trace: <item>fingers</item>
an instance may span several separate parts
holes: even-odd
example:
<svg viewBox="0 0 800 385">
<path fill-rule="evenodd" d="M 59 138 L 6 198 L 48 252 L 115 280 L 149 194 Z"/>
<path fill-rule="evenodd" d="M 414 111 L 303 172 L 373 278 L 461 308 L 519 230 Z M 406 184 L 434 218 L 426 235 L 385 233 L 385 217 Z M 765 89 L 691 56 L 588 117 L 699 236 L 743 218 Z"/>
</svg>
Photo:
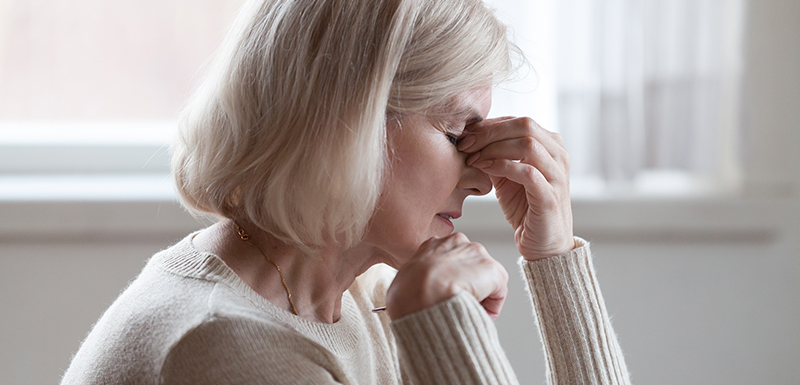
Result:
<svg viewBox="0 0 800 385">
<path fill-rule="evenodd" d="M 524 164 L 530 165 L 539 170 L 549 182 L 562 182 L 568 174 L 568 165 L 558 161 L 551 154 L 539 141 L 534 138 L 529 136 L 507 139 L 491 143 L 486 146 L 479 151 L 469 156 L 466 161 L 467 165 L 474 166 L 482 169 L 489 165 L 488 161 L 499 159 L 518 161 Z M 559 153 L 558 157 L 562 159 L 568 159 L 568 155 Z"/>
<path fill-rule="evenodd" d="M 507 286 L 503 286 L 506 288 L 502 294 L 493 295 L 488 297 L 482 301 L 480 303 L 487 313 L 492 320 L 496 320 L 501 313 L 505 300 L 507 296 Z"/>
<path fill-rule="evenodd" d="M 468 165 L 484 170 L 488 173 L 490 165 L 495 164 L 494 160 L 508 160 L 530 165 L 539 170 L 549 183 L 568 184 L 570 162 L 568 153 L 563 145 L 563 140 L 559 135 L 543 129 L 530 118 L 501 118 L 488 120 L 468 126 L 467 135 L 459 143 L 459 150 L 471 153 L 466 161 Z M 526 186 L 530 186 L 530 180 L 524 183 L 519 177 L 525 174 L 507 175 L 500 172 L 489 175 L 508 177 Z M 524 167 L 505 167 L 501 169 L 524 171 L 527 175 L 533 172 Z M 502 168 L 494 168 L 495 172 Z"/>
<path fill-rule="evenodd" d="M 441 255 L 451 252 L 458 248 L 462 248 L 466 245 L 470 244 L 470 241 L 466 235 L 459 232 L 455 232 L 445 237 L 439 238 L 431 238 L 424 242 L 420 247 L 417 253 L 418 258 L 437 258 Z"/>
<path fill-rule="evenodd" d="M 567 154 L 564 149 L 563 138 L 558 134 L 545 130 L 532 119 L 527 117 L 515 118 L 504 117 L 495 119 L 489 119 L 468 126 L 464 136 L 458 144 L 458 150 L 464 152 L 471 153 L 479 151 L 491 143 L 515 138 L 532 137 L 542 145 L 554 159 L 560 160 Z"/>
<path fill-rule="evenodd" d="M 504 267 L 500 263 L 491 258 L 492 264 L 486 269 L 495 269 L 495 280 L 487 283 L 484 287 L 476 288 L 473 295 L 480 303 L 492 320 L 497 319 L 502 311 L 503 306 L 508 294 L 508 274 Z M 488 295 L 484 294 L 488 291 Z"/>
<path fill-rule="evenodd" d="M 453 282 L 456 293 L 462 291 L 466 291 L 473 295 L 481 304 L 493 320 L 499 316 L 508 293 L 508 274 L 504 267 L 490 255 L 482 244 L 471 242 L 463 233 L 455 233 L 440 240 L 439 247 L 453 247 L 445 255 L 438 257 L 460 267 L 460 280 Z"/>
<path fill-rule="evenodd" d="M 551 210 L 555 210 L 559 204 L 563 199 L 562 195 L 568 194 L 568 180 L 564 188 L 565 191 L 558 190 L 558 185 L 551 184 L 539 169 L 533 166 L 507 160 L 490 160 L 479 169 L 491 176 L 505 178 L 522 186 L 526 193 L 536 198 L 534 199 L 526 199 L 526 203 L 535 214 L 543 214 Z"/>
<path fill-rule="evenodd" d="M 472 242 L 462 233 L 455 233 L 443 238 L 431 239 L 422 244 L 417 254 L 400 269 L 387 294 L 387 308 L 390 318 L 394 319 L 426 308 L 451 298 L 461 292 L 466 291 L 472 295 L 484 306 L 488 315 L 494 319 L 499 315 L 507 294 L 508 275 L 504 267 L 490 256 L 488 252 L 481 244 Z"/>
</svg>

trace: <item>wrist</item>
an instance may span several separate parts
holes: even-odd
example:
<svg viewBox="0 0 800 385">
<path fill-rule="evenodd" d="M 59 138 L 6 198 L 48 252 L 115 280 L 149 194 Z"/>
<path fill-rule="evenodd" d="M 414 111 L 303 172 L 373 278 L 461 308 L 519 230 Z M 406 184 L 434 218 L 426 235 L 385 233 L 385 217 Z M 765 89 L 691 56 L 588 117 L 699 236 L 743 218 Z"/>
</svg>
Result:
<svg viewBox="0 0 800 385">
<path fill-rule="evenodd" d="M 423 310 L 429 307 L 434 306 L 453 297 L 463 290 L 457 287 L 453 284 L 448 284 L 439 279 L 434 279 L 409 285 L 405 285 L 403 281 L 396 286 L 393 284 L 387 293 L 386 304 L 386 312 L 390 319 L 394 320 Z"/>
<path fill-rule="evenodd" d="M 540 251 L 528 250 L 524 251 L 520 250 L 523 258 L 528 261 L 535 261 L 553 257 L 561 256 L 571 252 L 576 249 L 583 246 L 585 241 L 573 236 L 570 240 L 566 242 L 561 248 L 544 251 Z"/>
</svg>

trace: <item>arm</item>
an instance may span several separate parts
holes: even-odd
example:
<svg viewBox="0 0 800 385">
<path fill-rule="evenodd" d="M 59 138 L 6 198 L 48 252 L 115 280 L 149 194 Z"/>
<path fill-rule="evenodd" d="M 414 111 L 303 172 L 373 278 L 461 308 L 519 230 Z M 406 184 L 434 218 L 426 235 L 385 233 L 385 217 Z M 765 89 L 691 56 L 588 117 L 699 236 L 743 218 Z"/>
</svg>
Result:
<svg viewBox="0 0 800 385">
<path fill-rule="evenodd" d="M 468 126 L 466 135 L 460 139 L 458 150 L 470 154 L 465 163 L 489 175 L 505 217 L 515 230 L 515 241 L 523 260 L 521 264 L 526 275 L 545 347 L 550 383 L 624 384 L 629 382 L 625 365 L 607 315 L 593 271 L 587 247 L 573 236 L 569 184 L 569 158 L 560 136 L 543 129 L 529 118 L 502 118 L 488 120 Z M 437 304 L 464 292 L 470 295 L 491 315 L 498 315 L 506 295 L 507 275 L 493 267 L 495 262 L 481 246 L 456 233 L 448 237 L 427 242 L 399 272 L 387 295 L 389 317 L 401 322 L 406 314 L 419 319 L 415 312 L 426 313 Z M 485 368 L 475 359 L 462 359 L 481 355 L 472 352 L 487 352 L 505 360 L 502 350 L 490 336 L 475 338 L 465 331 L 479 330 L 467 315 L 451 312 L 440 318 L 448 327 L 437 329 L 423 324 L 420 329 L 408 333 L 408 342 L 398 338 L 400 348 L 425 356 L 412 369 L 431 365 L 446 368 L 450 359 L 455 358 L 456 371 L 463 367 L 481 377 L 481 370 L 489 374 L 473 383 L 501 382 L 494 367 Z M 421 353 L 429 349 L 426 345 L 444 347 L 437 354 Z M 440 344 L 439 335 L 452 340 Z M 436 354 L 449 358 L 435 359 Z"/>
<path fill-rule="evenodd" d="M 545 352 L 548 382 L 552 384 L 629 384 L 630 380 L 622 353 L 611 325 L 594 271 L 588 243 L 576 237 L 576 249 L 564 255 L 533 261 L 527 261 L 521 258 L 519 262 L 528 284 L 528 288 L 534 307 Z"/>
<path fill-rule="evenodd" d="M 186 333 L 169 351 L 160 370 L 160 383 L 167 385 L 190 384 L 195 385 L 210 384 L 339 384 L 347 381 L 334 356 L 317 345 L 288 330 L 284 331 L 264 323 L 245 319 L 217 318 L 202 323 Z"/>
<path fill-rule="evenodd" d="M 576 249 L 558 256 L 530 261 L 521 258 L 519 263 L 526 278 L 545 350 L 548 384 L 630 384 L 624 359 L 609 319 L 594 272 L 588 243 L 575 237 Z M 453 298 L 392 321 L 391 326 L 396 339 L 403 367 L 412 384 L 516 384 L 517 380 L 500 345 L 494 324 L 474 295 L 466 291 L 462 291 Z"/>
<path fill-rule="evenodd" d="M 399 270 L 386 295 L 387 312 L 392 321 L 390 325 L 396 340 L 402 370 L 407 382 L 415 384 L 516 384 L 517 380 L 501 348 L 492 319 L 499 314 L 506 296 L 508 275 L 502 265 L 491 257 L 482 245 L 470 242 L 464 234 L 456 233 L 443 238 L 427 240 L 412 258 Z"/>
<path fill-rule="evenodd" d="M 413 384 L 518 384 L 517 379 L 500 345 L 494 324 L 475 297 L 467 292 L 463 291 L 450 299 L 423 310 L 392 321 L 391 326 L 396 339 L 404 373 Z"/>
<path fill-rule="evenodd" d="M 573 237 L 569 182 L 570 161 L 561 136 L 543 129 L 530 118 L 502 118 L 487 120 L 468 128 L 471 139 L 459 142 L 459 150 L 471 153 L 466 163 L 482 170 L 490 176 L 505 217 L 515 230 L 515 241 L 522 258 L 520 264 L 525 274 L 545 347 L 548 375 L 551 384 L 579 383 L 584 384 L 629 384 L 626 367 L 607 314 L 593 269 L 588 247 L 583 240 Z"/>
</svg>

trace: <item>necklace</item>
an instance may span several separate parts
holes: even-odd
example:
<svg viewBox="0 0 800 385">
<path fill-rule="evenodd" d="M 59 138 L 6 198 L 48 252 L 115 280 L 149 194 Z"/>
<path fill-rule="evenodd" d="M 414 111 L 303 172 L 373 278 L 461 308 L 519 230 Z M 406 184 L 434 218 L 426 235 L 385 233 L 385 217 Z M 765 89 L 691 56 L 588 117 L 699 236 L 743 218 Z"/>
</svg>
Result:
<svg viewBox="0 0 800 385">
<path fill-rule="evenodd" d="M 269 261 L 272 265 L 274 265 L 280 275 L 281 281 L 286 292 L 289 303 L 292 311 L 294 315 L 299 315 L 294 304 L 290 290 L 287 285 L 283 275 L 281 269 L 278 264 L 268 257 L 261 247 L 251 241 L 250 238 L 251 236 L 234 221 L 234 224 L 236 228 L 236 231 L 241 240 L 245 241 L 252 246 L 258 249 L 268 262 Z"/>
</svg>

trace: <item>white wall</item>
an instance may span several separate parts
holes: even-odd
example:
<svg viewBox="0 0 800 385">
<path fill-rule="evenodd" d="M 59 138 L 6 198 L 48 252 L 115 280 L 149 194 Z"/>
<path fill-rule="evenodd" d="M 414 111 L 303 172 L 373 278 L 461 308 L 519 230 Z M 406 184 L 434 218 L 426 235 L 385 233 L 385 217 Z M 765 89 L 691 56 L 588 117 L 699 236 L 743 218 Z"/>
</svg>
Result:
<svg viewBox="0 0 800 385">
<path fill-rule="evenodd" d="M 637 202 L 575 202 L 576 233 L 591 241 L 595 265 L 609 311 L 635 384 L 796 384 L 800 383 L 800 274 L 800 246 L 797 235 L 800 228 L 797 201 L 754 202 L 746 200 L 724 203 L 697 202 L 682 210 L 674 203 L 653 200 Z M 511 281 L 509 300 L 497 322 L 503 345 L 522 383 L 543 384 L 545 367 L 536 329 L 531 329 L 530 310 L 520 278 Z M 471 226 L 463 226 L 473 239 L 481 242 L 517 276 L 516 253 L 513 246 L 496 234 L 481 235 Z M 492 222 L 502 219 L 483 212 L 490 207 L 470 207 Z M 603 210 L 605 218 L 585 218 L 585 214 Z M 624 228 L 618 225 L 603 227 L 602 222 L 630 224 Z M 647 224 L 655 219 L 659 221 L 658 225 Z M 703 223 L 704 216 L 713 218 Z"/>
<path fill-rule="evenodd" d="M 601 285 L 635 383 L 644 384 L 800 384 L 800 184 L 800 2 L 793 0 L 757 0 L 750 3 L 747 61 L 749 70 L 746 116 L 747 187 L 743 195 L 714 200 L 698 199 L 674 202 L 659 200 L 583 200 L 575 202 L 576 233 L 591 240 Z M 55 384 L 93 322 L 141 268 L 150 255 L 200 226 L 171 202 L 46 203 L 0 202 L 0 383 L 13 384 Z M 544 362 L 520 279 L 512 279 L 510 300 L 497 324 L 507 353 L 523 383 L 544 383 Z M 473 222 L 464 218 L 459 226 L 475 240 L 480 241 L 516 275 L 516 253 L 493 204 L 478 200 L 469 202 Z"/>
</svg>

